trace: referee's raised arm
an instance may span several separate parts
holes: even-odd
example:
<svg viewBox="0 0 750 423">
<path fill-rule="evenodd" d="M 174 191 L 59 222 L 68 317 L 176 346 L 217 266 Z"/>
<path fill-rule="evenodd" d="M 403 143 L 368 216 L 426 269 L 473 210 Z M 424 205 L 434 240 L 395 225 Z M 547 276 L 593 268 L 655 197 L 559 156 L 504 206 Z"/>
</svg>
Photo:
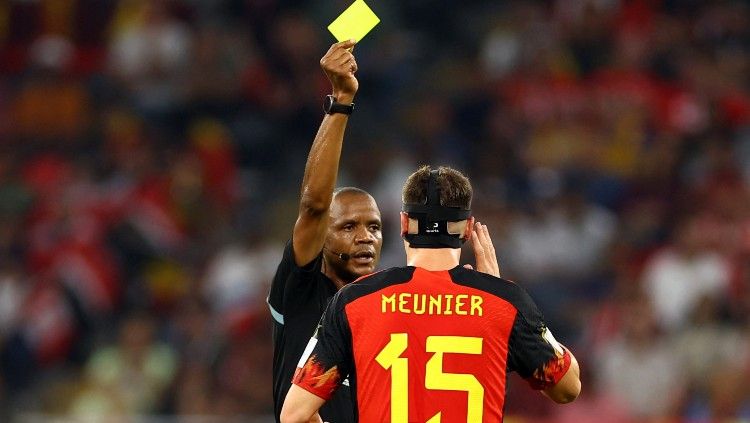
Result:
<svg viewBox="0 0 750 423">
<path fill-rule="evenodd" d="M 325 115 L 309 152 L 302 183 L 298 217 L 295 224 L 291 240 L 286 246 L 269 291 L 268 302 L 273 322 L 274 357 L 273 362 L 273 393 L 275 418 L 279 421 L 284 399 L 291 385 L 293 376 L 328 302 L 341 287 L 375 271 L 382 246 L 381 215 L 374 198 L 364 190 L 354 187 L 340 187 L 335 190 L 345 129 L 350 115 L 354 109 L 353 99 L 358 89 L 358 82 L 355 76 L 357 65 L 351 51 L 354 41 L 334 43 L 319 63 L 331 82 L 332 92 L 324 100 Z M 320 415 L 325 421 L 344 422 L 356 420 L 349 386 L 343 385 L 320 410 Z"/>
<path fill-rule="evenodd" d="M 353 104 L 353 100 L 358 88 L 358 82 L 354 74 L 357 70 L 357 65 L 351 50 L 355 43 L 351 40 L 333 44 L 319 63 L 332 84 L 332 95 L 328 98 L 324 107 L 326 114 L 316 135 L 307 159 L 302 185 L 298 217 L 295 224 L 293 235 L 293 246 L 295 262 L 299 266 L 305 266 L 319 255 L 325 242 L 329 217 L 329 211 L 336 183 L 344 133 L 349 118 L 346 107 Z"/>
</svg>

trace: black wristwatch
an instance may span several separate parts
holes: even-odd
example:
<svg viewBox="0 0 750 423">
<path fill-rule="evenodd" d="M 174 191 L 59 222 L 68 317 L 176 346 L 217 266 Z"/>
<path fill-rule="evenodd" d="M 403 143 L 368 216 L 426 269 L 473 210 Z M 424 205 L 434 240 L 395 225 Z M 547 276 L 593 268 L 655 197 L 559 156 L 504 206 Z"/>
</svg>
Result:
<svg viewBox="0 0 750 423">
<path fill-rule="evenodd" d="M 332 114 L 339 113 L 349 115 L 353 113 L 355 105 L 354 103 L 348 104 L 343 104 L 337 102 L 335 97 L 331 95 L 327 95 L 324 100 L 323 108 L 326 114 Z"/>
</svg>

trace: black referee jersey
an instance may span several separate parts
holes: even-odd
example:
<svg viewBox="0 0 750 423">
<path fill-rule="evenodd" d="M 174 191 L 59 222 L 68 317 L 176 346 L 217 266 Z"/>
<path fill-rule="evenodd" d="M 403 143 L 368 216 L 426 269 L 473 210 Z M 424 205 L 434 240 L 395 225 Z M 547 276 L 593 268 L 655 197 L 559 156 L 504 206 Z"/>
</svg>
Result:
<svg viewBox="0 0 750 423">
<path fill-rule="evenodd" d="M 337 292 L 336 284 L 321 272 L 322 254 L 317 257 L 310 263 L 302 267 L 296 266 L 291 239 L 285 247 L 283 257 L 278 267 L 271 286 L 268 302 L 274 323 L 273 332 L 274 351 L 273 362 L 273 389 L 274 413 L 277 423 L 287 393 L 291 386 L 293 376 L 305 348 L 330 300 Z M 324 421 L 334 423 L 355 422 L 349 388 L 346 383 L 320 410 L 320 414 Z"/>
</svg>

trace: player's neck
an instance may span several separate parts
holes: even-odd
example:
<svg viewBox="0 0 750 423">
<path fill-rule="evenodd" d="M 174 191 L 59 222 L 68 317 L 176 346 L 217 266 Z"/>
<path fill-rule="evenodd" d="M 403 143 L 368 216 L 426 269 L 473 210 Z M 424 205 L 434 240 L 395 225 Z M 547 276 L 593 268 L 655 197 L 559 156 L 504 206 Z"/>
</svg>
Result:
<svg viewBox="0 0 750 423">
<path fill-rule="evenodd" d="M 432 249 L 425 249 L 423 248 L 417 249 L 406 246 L 407 265 L 423 268 L 427 270 L 434 271 L 448 270 L 458 266 L 459 263 L 461 250 L 452 248 Z"/>
</svg>

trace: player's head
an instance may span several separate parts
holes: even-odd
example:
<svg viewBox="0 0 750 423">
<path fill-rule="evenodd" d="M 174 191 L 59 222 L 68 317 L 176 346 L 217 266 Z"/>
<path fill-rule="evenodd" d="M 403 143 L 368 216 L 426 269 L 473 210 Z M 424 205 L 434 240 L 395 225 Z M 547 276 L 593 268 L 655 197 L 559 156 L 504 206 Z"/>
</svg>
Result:
<svg viewBox="0 0 750 423">
<path fill-rule="evenodd" d="M 348 283 L 360 277 L 373 272 L 379 260 L 382 243 L 381 222 L 381 214 L 373 197 L 367 192 L 357 188 L 345 187 L 334 191 L 333 199 L 329 211 L 329 225 L 323 251 L 325 263 L 340 279 Z"/>
<path fill-rule="evenodd" d="M 409 176 L 404 184 L 402 196 L 403 208 L 401 215 L 401 233 L 411 248 L 459 248 L 464 241 L 470 237 L 473 220 L 471 216 L 471 204 L 473 192 L 469 179 L 460 172 L 449 167 L 441 166 L 434 170 L 425 164 Z"/>
</svg>

